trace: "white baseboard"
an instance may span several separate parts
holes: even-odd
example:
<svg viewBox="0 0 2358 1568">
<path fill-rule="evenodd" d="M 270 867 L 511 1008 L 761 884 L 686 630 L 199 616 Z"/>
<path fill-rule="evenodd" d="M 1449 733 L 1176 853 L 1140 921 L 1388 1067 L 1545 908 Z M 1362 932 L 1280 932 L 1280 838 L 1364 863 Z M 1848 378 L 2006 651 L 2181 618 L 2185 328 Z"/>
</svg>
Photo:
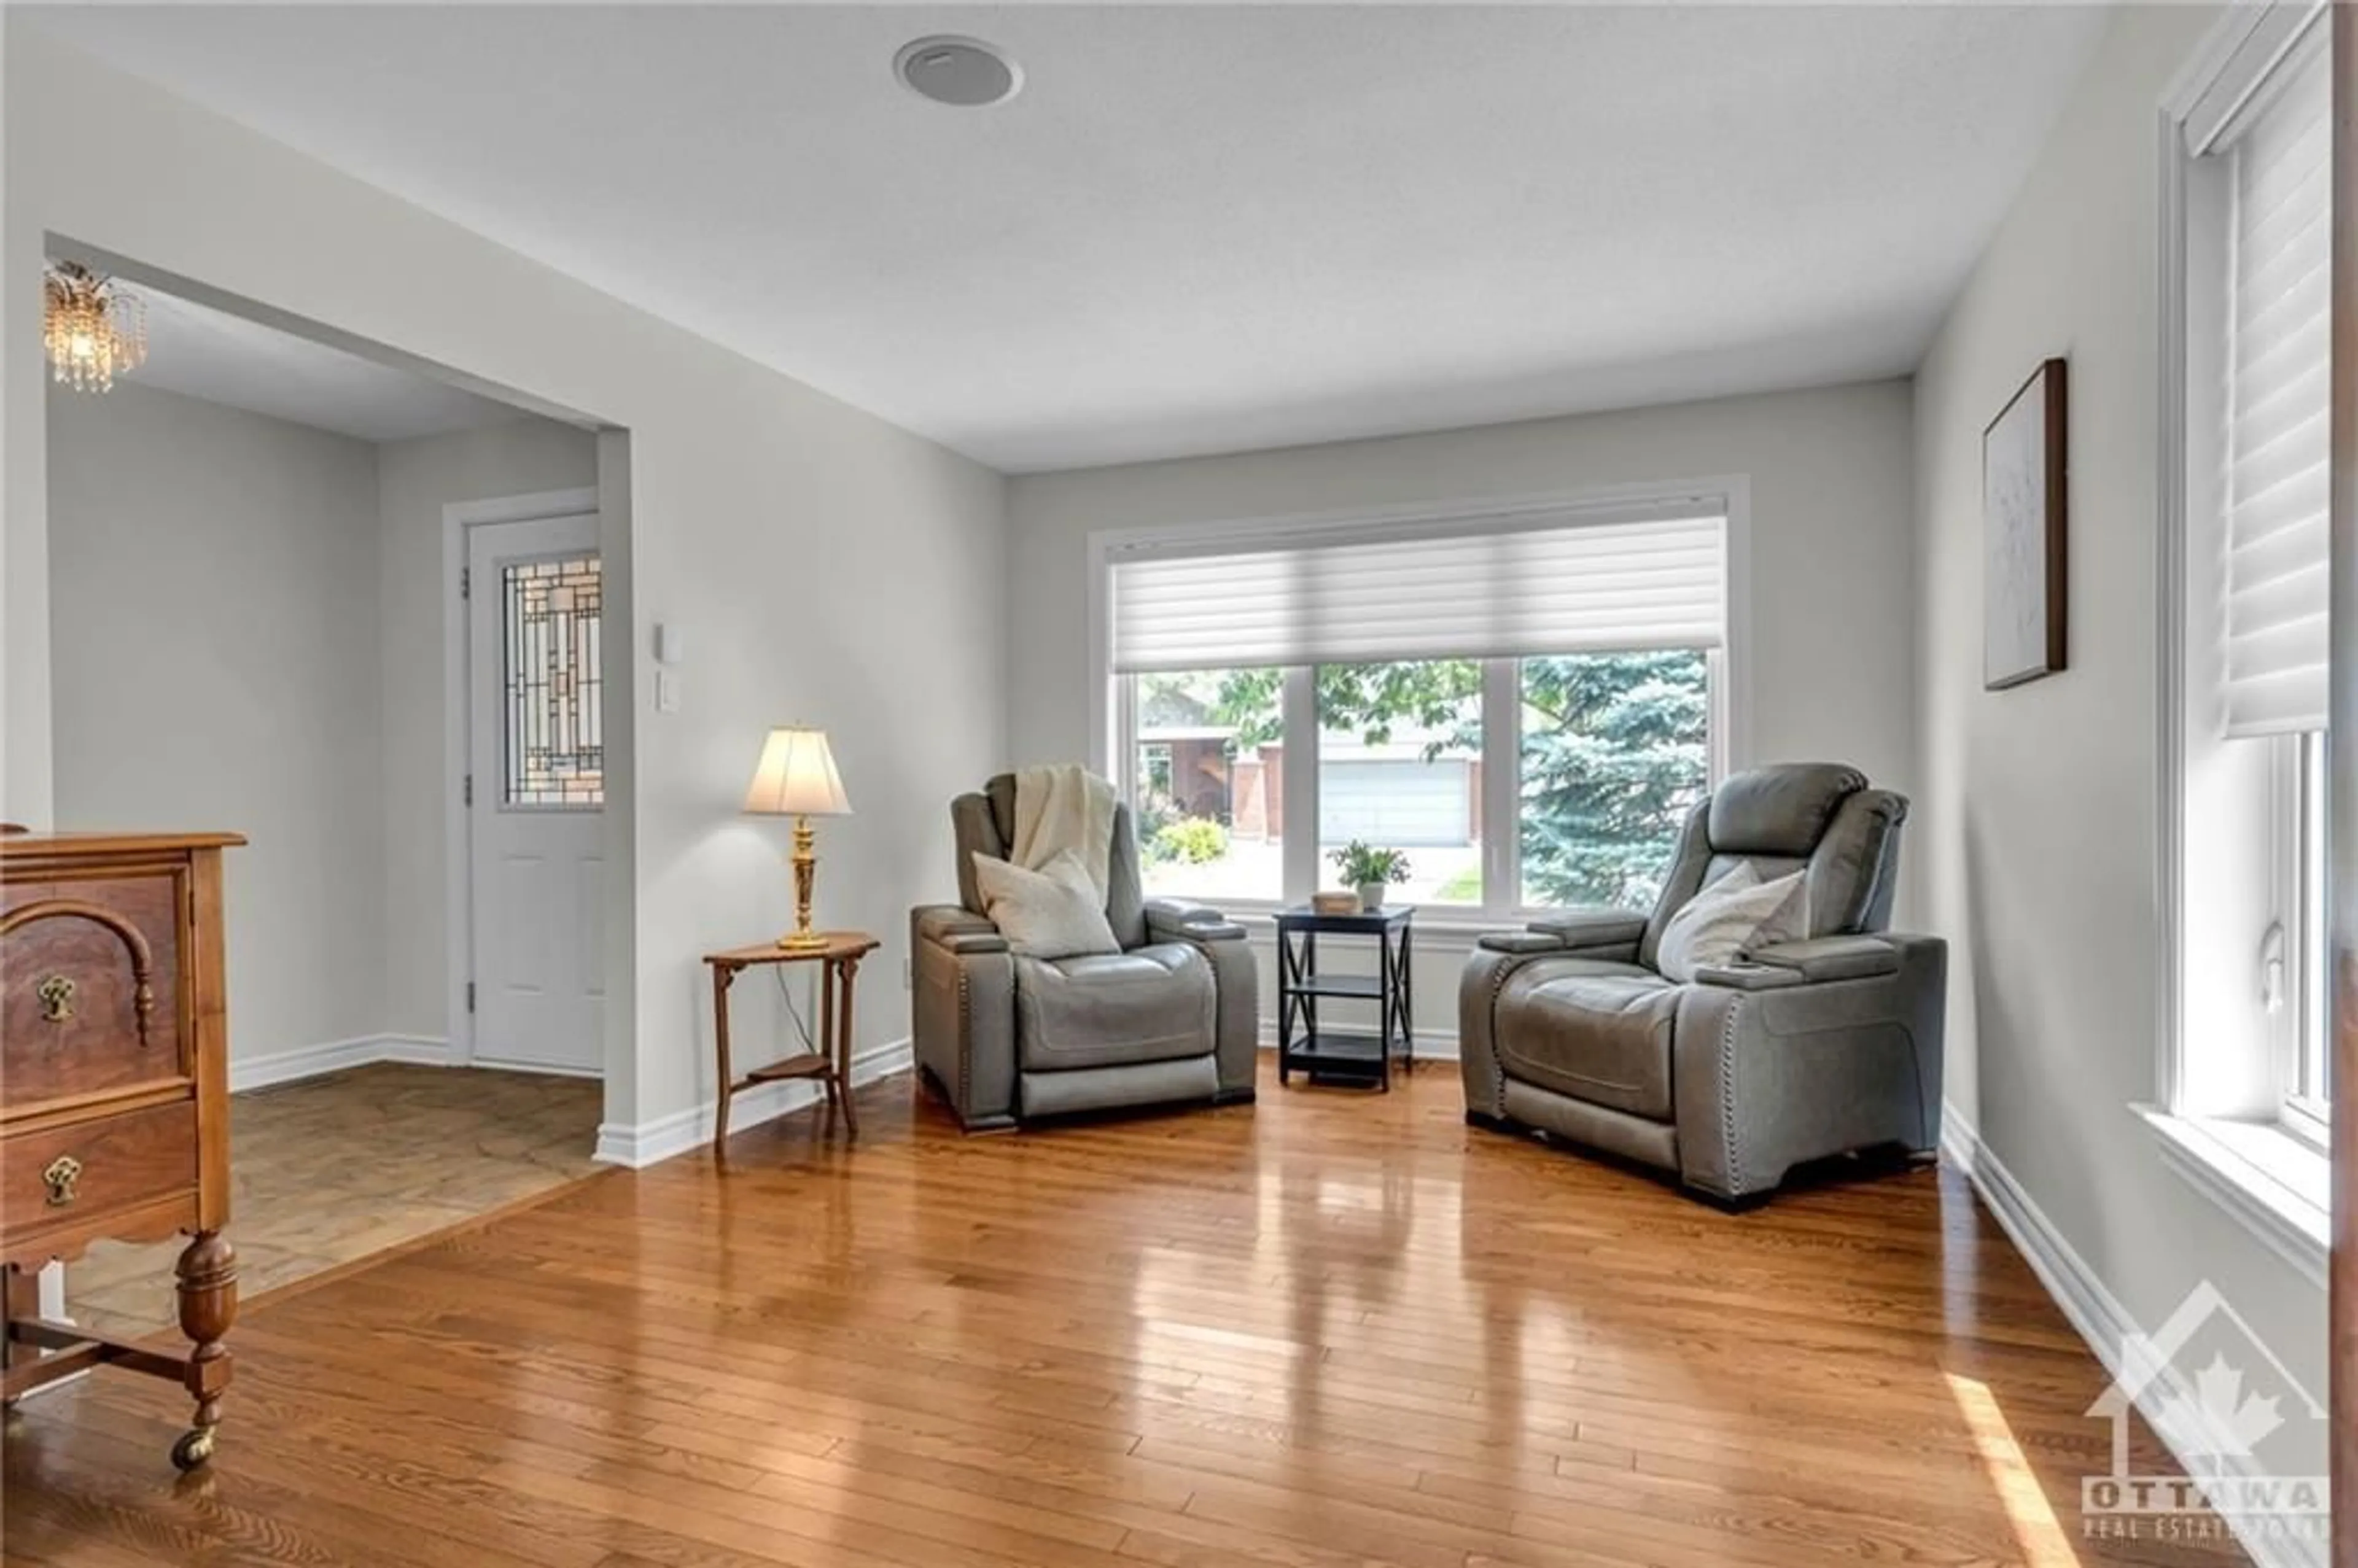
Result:
<svg viewBox="0 0 2358 1568">
<path fill-rule="evenodd" d="M 229 1065 L 229 1089 L 238 1093 L 384 1061 L 428 1065 L 449 1065 L 453 1058 L 448 1042 L 439 1038 L 410 1035 L 381 1034 L 338 1041 L 257 1057 L 232 1057 Z"/>
<path fill-rule="evenodd" d="M 717 1099 L 633 1126 L 607 1122 L 600 1127 L 595 1160 L 637 1170 L 711 1143 Z M 732 1134 L 810 1107 L 821 1098 L 821 1087 L 812 1080 L 790 1080 L 762 1085 L 732 1097 L 730 1130 Z M 856 1054 L 850 1065 L 855 1087 L 905 1073 L 914 1068 L 913 1042 L 904 1038 Z"/>
<path fill-rule="evenodd" d="M 2128 1376 L 2125 1348 L 2147 1333 L 2081 1257 L 1954 1106 L 1943 1101 L 1941 1157 L 1967 1174 L 1974 1188 L 2074 1328 L 2115 1380 Z M 2188 1413 L 2203 1408 L 2191 1385 L 2175 1366 L 2166 1365 L 2138 1369 L 2147 1379 L 2136 1400 L 2138 1410 L 2182 1465 L 2185 1454 L 2232 1452 L 2232 1447 L 2187 1429 Z M 2270 1533 L 2266 1519 L 2227 1521 L 2259 1568 L 2325 1568 L 2324 1543 Z"/>
<path fill-rule="evenodd" d="M 383 1048 L 377 1061 L 438 1066 L 460 1065 L 449 1043 L 441 1037 L 402 1035 L 379 1036 Z"/>
</svg>

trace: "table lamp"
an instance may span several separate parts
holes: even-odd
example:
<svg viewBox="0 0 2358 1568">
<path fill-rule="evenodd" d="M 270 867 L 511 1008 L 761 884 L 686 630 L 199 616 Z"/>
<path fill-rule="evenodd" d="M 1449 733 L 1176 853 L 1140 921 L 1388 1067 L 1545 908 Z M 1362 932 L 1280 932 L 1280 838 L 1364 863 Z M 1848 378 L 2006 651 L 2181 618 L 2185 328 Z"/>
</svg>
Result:
<svg viewBox="0 0 2358 1568">
<path fill-rule="evenodd" d="M 777 939 L 780 948 L 791 951 L 815 951 L 827 946 L 827 936 L 813 930 L 811 915 L 816 871 L 815 837 L 810 816 L 850 815 L 851 810 L 823 730 L 788 726 L 770 730 L 742 807 L 748 814 L 792 816 L 795 819 L 791 861 L 795 886 L 796 921 L 795 931 Z"/>
</svg>

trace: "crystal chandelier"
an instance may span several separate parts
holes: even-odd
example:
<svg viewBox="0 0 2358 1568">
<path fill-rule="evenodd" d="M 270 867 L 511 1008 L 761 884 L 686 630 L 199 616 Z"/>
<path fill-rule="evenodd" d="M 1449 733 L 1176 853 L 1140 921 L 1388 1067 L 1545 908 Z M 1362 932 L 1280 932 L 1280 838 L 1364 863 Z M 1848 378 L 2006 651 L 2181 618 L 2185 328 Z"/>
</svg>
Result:
<svg viewBox="0 0 2358 1568">
<path fill-rule="evenodd" d="M 54 263 L 45 273 L 44 346 L 56 381 L 70 384 L 76 391 L 109 391 L 115 375 L 135 369 L 144 359 L 146 347 L 144 303 L 111 278 L 100 276 L 75 263 Z"/>
</svg>

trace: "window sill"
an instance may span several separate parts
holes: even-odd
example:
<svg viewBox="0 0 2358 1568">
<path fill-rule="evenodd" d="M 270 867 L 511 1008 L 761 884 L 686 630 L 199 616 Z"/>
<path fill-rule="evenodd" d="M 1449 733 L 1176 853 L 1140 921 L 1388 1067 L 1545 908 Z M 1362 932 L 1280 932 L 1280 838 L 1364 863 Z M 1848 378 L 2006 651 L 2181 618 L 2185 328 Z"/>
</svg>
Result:
<svg viewBox="0 0 2358 1568">
<path fill-rule="evenodd" d="M 2309 1143 L 2273 1125 L 2218 1118 L 2180 1117 L 2145 1104 L 2132 1107 L 2158 1136 L 2166 1163 L 2320 1288 L 2326 1283 L 2330 1245 L 2330 1163 L 2324 1153 Z"/>
</svg>

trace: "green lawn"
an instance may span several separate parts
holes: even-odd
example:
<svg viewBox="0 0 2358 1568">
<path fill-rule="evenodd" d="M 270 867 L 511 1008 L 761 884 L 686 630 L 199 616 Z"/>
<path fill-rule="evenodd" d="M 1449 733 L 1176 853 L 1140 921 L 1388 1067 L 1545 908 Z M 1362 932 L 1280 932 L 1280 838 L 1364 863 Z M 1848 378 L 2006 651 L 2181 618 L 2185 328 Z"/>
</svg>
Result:
<svg viewBox="0 0 2358 1568">
<path fill-rule="evenodd" d="M 1442 886 L 1435 897 L 1439 903 L 1478 903 L 1481 900 L 1481 873 L 1478 865 L 1466 869 Z"/>
</svg>

